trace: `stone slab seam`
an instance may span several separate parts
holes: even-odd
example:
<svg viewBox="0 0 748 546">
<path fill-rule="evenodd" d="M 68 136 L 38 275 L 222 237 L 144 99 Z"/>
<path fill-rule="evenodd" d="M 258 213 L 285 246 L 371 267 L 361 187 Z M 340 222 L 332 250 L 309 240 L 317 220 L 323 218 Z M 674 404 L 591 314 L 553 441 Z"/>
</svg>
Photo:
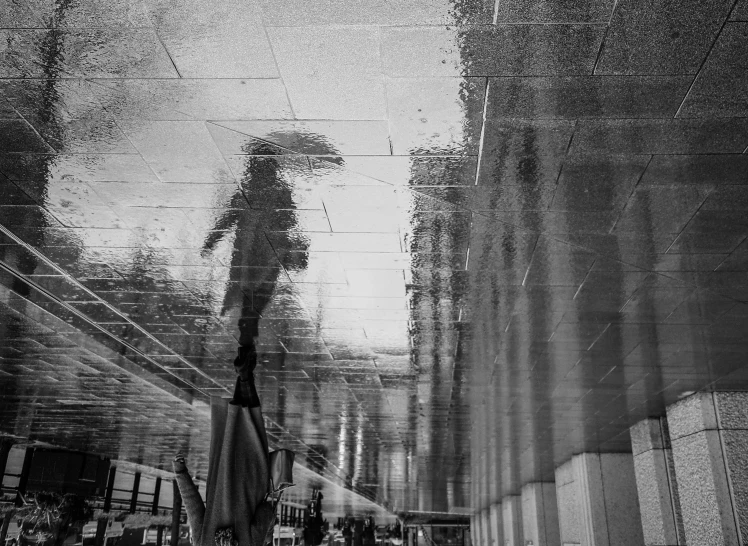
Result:
<svg viewBox="0 0 748 546">
<path fill-rule="evenodd" d="M 605 487 L 605 482 L 602 467 L 603 463 L 599 453 L 595 455 L 597 456 L 599 462 L 600 474 L 601 487 L 603 508 L 605 516 L 605 530 L 607 538 L 607 546 L 611 546 L 611 542 L 610 529 L 608 523 L 608 510 L 606 502 Z"/>
<path fill-rule="evenodd" d="M 669 493 L 671 508 L 671 513 L 673 520 L 673 527 L 676 537 L 677 544 L 685 544 L 684 538 L 680 533 L 677 516 L 681 511 L 679 495 L 677 488 L 677 483 L 671 475 L 671 470 L 668 458 L 668 450 L 672 459 L 672 446 L 669 437 L 669 432 L 667 428 L 667 417 L 660 417 L 659 420 L 660 425 L 659 430 L 661 437 L 663 448 L 663 454 L 665 461 L 665 473 L 668 484 Z"/>
</svg>

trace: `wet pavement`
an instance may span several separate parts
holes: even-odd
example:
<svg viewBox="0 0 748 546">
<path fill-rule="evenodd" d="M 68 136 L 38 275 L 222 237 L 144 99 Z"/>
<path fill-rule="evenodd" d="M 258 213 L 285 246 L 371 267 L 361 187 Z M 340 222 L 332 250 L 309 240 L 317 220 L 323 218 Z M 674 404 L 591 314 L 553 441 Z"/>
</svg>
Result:
<svg viewBox="0 0 748 546">
<path fill-rule="evenodd" d="M 748 323 L 748 119 L 746 115 L 748 20 L 745 2 L 711 0 L 687 6 L 665 2 L 561 1 L 336 1 L 15 0 L 0 6 L 0 429 L 13 437 L 102 453 L 117 459 L 163 469 L 179 448 L 197 473 L 207 473 L 208 398 L 230 394 L 237 343 L 247 341 L 247 324 L 259 318 L 257 379 L 272 445 L 292 447 L 299 456 L 299 500 L 323 484 L 333 512 L 355 513 L 469 514 L 532 480 L 552 480 L 554 467 L 583 450 L 630 450 L 628 427 L 693 390 L 748 388 L 745 364 Z"/>
</svg>

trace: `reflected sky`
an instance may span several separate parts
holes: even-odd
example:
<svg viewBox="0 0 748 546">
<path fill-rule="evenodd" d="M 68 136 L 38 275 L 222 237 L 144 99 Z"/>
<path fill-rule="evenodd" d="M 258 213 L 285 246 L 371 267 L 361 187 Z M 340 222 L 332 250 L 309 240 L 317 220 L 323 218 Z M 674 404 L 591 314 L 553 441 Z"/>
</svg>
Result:
<svg viewBox="0 0 748 546">
<path fill-rule="evenodd" d="M 699 25 L 718 38 L 712 15 L 697 10 L 667 35 L 680 44 L 646 49 L 657 61 L 646 64 L 622 37 L 634 20 L 643 47 L 662 42 L 644 12 L 620 14 L 612 2 L 375 1 L 363 6 L 350 2 L 139 0 L 97 2 L 19 0 L 1 8 L 3 49 L 0 55 L 0 275 L 3 310 L 0 381 L 9 398 L 5 433 L 63 443 L 42 419 L 14 417 L 38 403 L 17 394 L 34 387 L 33 370 L 58 365 L 79 382 L 86 357 L 111 363 L 181 401 L 158 411 L 145 405 L 140 413 L 200 415 L 209 396 L 229 394 L 236 346 L 258 337 L 258 384 L 272 445 L 293 446 L 312 486 L 316 478 L 356 494 L 338 492 L 344 512 L 381 510 L 446 515 L 468 514 L 533 480 L 552 480 L 554 468 L 580 450 L 628 450 L 628 427 L 690 390 L 736 385 L 744 351 L 746 153 L 748 125 L 742 117 L 718 119 L 696 115 L 715 84 L 706 72 L 689 103 L 694 70 L 672 51 L 706 55 L 694 30 Z M 117 440 L 71 435 L 70 445 L 161 468 L 172 454 L 155 432 Z M 208 430 L 194 425 L 173 439 L 190 453 L 192 468 L 205 469 Z M 63 398 L 41 398 L 46 411 L 107 379 L 93 377 Z M 729 24 L 719 63 L 734 47 L 738 22 Z M 78 435 L 83 425 L 65 412 L 62 424 Z M 43 319 L 46 331 L 29 325 Z"/>
</svg>

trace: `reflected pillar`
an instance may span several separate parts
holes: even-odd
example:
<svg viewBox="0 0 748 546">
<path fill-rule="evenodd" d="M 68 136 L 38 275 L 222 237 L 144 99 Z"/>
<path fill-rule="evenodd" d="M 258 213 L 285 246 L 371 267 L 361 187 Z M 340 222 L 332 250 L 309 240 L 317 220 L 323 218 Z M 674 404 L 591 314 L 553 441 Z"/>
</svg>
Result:
<svg viewBox="0 0 748 546">
<path fill-rule="evenodd" d="M 151 515 L 158 515 L 159 504 L 160 500 L 160 493 L 162 478 L 157 476 L 155 483 L 152 505 L 151 510 Z"/>
<path fill-rule="evenodd" d="M 491 546 L 504 546 L 502 512 L 501 503 L 495 503 L 490 506 L 491 541 L 492 539 Z"/>
<path fill-rule="evenodd" d="M 488 506 L 481 511 L 481 544 L 484 546 L 491 546 L 490 519 L 490 511 Z"/>
<path fill-rule="evenodd" d="M 97 527 L 95 536 L 94 541 L 94 546 L 103 546 L 105 542 L 106 538 L 106 532 L 108 524 L 108 519 L 99 519 L 97 522 Z"/>
<path fill-rule="evenodd" d="M 14 444 L 13 440 L 9 438 L 3 438 L 0 442 L 0 486 L 2 485 L 2 481 L 4 478 L 6 470 L 8 457 L 11 450 Z"/>
<path fill-rule="evenodd" d="M 667 408 L 667 414 L 676 478 L 682 513 L 686 544 L 715 545 L 736 545 L 747 543 L 748 534 L 748 392 L 721 392 L 717 393 L 699 393 L 679 401 Z"/>
<path fill-rule="evenodd" d="M 643 535 L 634 473 L 633 456 L 626 453 L 582 453 L 556 469 L 556 490 L 560 537 L 561 544 L 571 543 L 586 546 L 628 546 L 643 545 Z"/>
<path fill-rule="evenodd" d="M 139 488 L 141 476 L 141 472 L 136 472 L 134 478 L 129 512 L 132 514 L 136 513 L 139 492 Z"/>
<path fill-rule="evenodd" d="M 482 520 L 481 513 L 479 512 L 474 516 L 475 522 L 475 532 L 473 536 L 472 535 L 473 543 L 477 546 L 483 546 L 482 539 L 483 535 L 482 534 L 483 530 L 482 529 Z"/>
<path fill-rule="evenodd" d="M 477 539 L 479 535 L 479 518 L 476 514 L 472 514 L 470 518 L 470 538 L 471 546 L 475 546 L 478 544 Z"/>
<path fill-rule="evenodd" d="M 648 546 L 673 546 L 685 543 L 683 523 L 677 485 L 674 472 L 673 457 L 667 425 L 667 421 L 665 417 L 644 419 L 633 426 L 630 431 L 638 496 L 643 530 L 644 543 Z"/>
<path fill-rule="evenodd" d="M 107 485 L 105 494 L 105 498 L 103 508 L 103 512 L 108 513 L 111 509 L 111 505 L 113 493 L 116 474 L 116 467 L 112 466 L 109 472 Z"/>
<path fill-rule="evenodd" d="M 2 526 L 0 526 L 0 544 L 5 544 L 9 527 L 11 520 L 15 517 L 16 511 L 12 508 L 5 512 L 3 516 Z"/>
<path fill-rule="evenodd" d="M 171 539 L 170 546 L 178 546 L 179 540 L 182 505 L 182 499 L 176 480 L 173 480 L 173 506 L 172 511 L 171 534 Z"/>
<path fill-rule="evenodd" d="M 4 481 L 7 465 L 8 456 L 13 445 L 13 441 L 9 438 L 5 438 L 0 441 L 0 491 L 2 488 L 2 482 Z M 0 526 L 0 545 L 5 545 L 10 521 L 15 516 L 15 510 L 9 509 L 3 516 L 2 524 Z"/>
<path fill-rule="evenodd" d="M 523 529 L 521 506 L 521 497 L 517 495 L 503 497 L 501 502 L 503 518 L 503 537 L 505 546 L 524 546 Z"/>
<path fill-rule="evenodd" d="M 526 546 L 560 546 L 560 540 L 556 494 L 556 485 L 552 482 L 535 482 L 524 485 L 521 492 L 523 530 L 524 538 Z"/>
</svg>

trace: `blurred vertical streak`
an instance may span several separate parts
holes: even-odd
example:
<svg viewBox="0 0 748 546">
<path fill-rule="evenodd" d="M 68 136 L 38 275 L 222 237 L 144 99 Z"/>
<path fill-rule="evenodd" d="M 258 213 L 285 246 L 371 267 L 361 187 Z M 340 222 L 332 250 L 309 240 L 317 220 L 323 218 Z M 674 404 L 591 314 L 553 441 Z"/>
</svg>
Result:
<svg viewBox="0 0 748 546">
<path fill-rule="evenodd" d="M 179 492 L 176 480 L 172 480 L 173 488 L 173 502 L 172 513 L 171 536 L 171 542 L 170 546 L 178 546 L 179 542 L 180 528 L 182 505 L 182 500 L 180 492 Z"/>
</svg>

